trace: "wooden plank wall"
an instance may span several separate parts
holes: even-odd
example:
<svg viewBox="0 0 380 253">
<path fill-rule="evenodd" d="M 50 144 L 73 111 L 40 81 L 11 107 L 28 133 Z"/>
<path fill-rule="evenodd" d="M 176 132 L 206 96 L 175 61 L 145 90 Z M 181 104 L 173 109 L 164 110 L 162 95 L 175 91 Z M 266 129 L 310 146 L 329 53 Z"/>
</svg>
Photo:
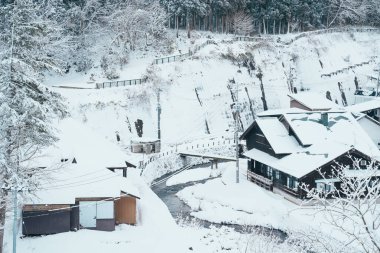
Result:
<svg viewBox="0 0 380 253">
<path fill-rule="evenodd" d="M 118 200 L 116 201 L 115 206 L 116 211 L 115 212 L 116 224 L 128 224 L 132 225 L 136 224 L 136 198 L 128 196 L 123 196 Z"/>
</svg>

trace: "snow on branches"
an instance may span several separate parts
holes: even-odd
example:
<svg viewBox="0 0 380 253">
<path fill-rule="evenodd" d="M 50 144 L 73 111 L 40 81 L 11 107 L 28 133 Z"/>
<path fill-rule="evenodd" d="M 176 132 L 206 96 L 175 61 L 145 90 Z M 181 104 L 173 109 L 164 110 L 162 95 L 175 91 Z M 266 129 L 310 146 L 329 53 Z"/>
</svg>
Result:
<svg viewBox="0 0 380 253">
<path fill-rule="evenodd" d="M 352 158 L 353 166 L 345 166 L 338 163 L 334 168 L 331 175 L 328 178 L 324 173 L 320 172 L 323 182 L 320 187 L 310 189 L 306 184 L 301 187 L 307 194 L 313 204 L 312 208 L 318 212 L 324 214 L 325 222 L 343 235 L 344 240 L 343 244 L 345 248 L 354 248 L 363 252 L 380 252 L 380 207 L 378 203 L 380 196 L 380 169 L 378 161 L 371 161 L 368 165 L 364 160 Z"/>
</svg>

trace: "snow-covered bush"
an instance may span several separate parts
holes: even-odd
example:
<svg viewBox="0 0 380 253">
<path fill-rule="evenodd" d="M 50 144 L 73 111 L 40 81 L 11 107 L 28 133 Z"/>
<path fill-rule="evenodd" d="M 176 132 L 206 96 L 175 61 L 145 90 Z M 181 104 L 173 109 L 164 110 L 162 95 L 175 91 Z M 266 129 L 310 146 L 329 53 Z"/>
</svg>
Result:
<svg viewBox="0 0 380 253">
<path fill-rule="evenodd" d="M 104 76 L 110 80 L 119 78 L 119 74 L 117 70 L 118 62 L 118 56 L 111 51 L 107 54 L 102 56 L 100 65 L 102 69 Z"/>
</svg>

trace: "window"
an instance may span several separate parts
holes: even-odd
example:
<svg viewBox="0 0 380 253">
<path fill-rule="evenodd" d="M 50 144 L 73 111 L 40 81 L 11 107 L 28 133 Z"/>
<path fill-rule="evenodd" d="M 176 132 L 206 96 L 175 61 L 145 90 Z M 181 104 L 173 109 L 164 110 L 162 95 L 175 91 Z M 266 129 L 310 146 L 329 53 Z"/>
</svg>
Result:
<svg viewBox="0 0 380 253">
<path fill-rule="evenodd" d="M 275 171 L 275 177 L 278 181 L 280 177 L 280 175 L 279 171 Z"/>
<path fill-rule="evenodd" d="M 366 166 L 366 161 L 364 160 L 360 160 L 360 166 Z"/>
<path fill-rule="evenodd" d="M 295 179 L 294 185 L 294 189 L 298 189 L 299 182 L 296 180 Z"/>
<path fill-rule="evenodd" d="M 322 182 L 318 182 L 316 183 L 317 189 L 317 190 L 321 192 L 328 193 L 335 190 L 335 188 L 334 183 L 326 183 Z"/>
<path fill-rule="evenodd" d="M 267 176 L 270 178 L 272 178 L 273 174 L 273 168 L 269 166 L 268 165 L 267 172 Z"/>
<path fill-rule="evenodd" d="M 287 178 L 287 187 L 291 189 L 297 189 L 298 185 L 298 181 L 293 177 L 289 176 Z"/>
</svg>

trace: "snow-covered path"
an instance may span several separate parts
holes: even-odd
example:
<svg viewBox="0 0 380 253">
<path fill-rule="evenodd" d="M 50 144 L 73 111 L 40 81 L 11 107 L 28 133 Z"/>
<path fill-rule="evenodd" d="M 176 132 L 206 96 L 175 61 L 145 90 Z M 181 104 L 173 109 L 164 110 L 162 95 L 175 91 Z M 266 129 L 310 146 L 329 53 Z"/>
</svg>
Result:
<svg viewBox="0 0 380 253">
<path fill-rule="evenodd" d="M 248 230 L 257 232 L 261 234 L 274 236 L 282 240 L 283 240 L 287 237 L 286 233 L 280 230 L 262 226 L 234 224 L 234 223 L 229 224 L 224 222 L 220 223 L 211 222 L 206 220 L 201 220 L 196 218 L 191 215 L 192 209 L 177 196 L 178 192 L 188 187 L 206 183 L 207 181 L 221 177 L 221 170 L 210 169 L 210 164 L 203 164 L 194 166 L 187 170 L 173 177 L 169 177 L 175 172 L 169 173 L 156 180 L 156 182 L 160 182 L 151 188 L 164 203 L 165 203 L 174 219 L 181 222 L 184 220 L 187 222 L 195 222 L 203 227 L 208 228 L 215 226 L 221 228 L 223 225 L 233 229 L 238 232 L 243 232 Z M 198 176 L 192 177 L 191 174 Z"/>
</svg>

